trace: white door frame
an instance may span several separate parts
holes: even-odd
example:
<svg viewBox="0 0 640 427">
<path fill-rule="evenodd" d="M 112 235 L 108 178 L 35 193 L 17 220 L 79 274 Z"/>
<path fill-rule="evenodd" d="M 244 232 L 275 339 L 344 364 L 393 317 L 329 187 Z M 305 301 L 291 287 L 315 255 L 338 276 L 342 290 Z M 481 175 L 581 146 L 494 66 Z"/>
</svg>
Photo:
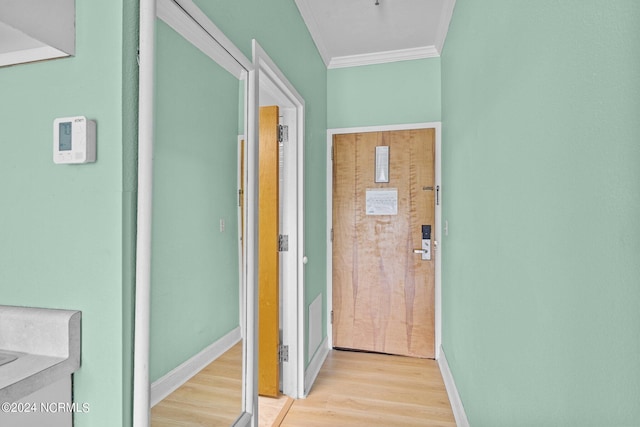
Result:
<svg viewBox="0 0 640 427">
<path fill-rule="evenodd" d="M 326 232 L 327 248 L 327 329 L 329 348 L 333 348 L 333 334 L 331 321 L 333 288 L 332 275 L 332 227 L 333 169 L 332 152 L 333 136 L 339 134 L 345 134 L 369 132 L 392 131 L 431 128 L 435 128 L 435 179 L 436 193 L 434 247 L 436 251 L 435 264 L 435 343 L 435 359 L 439 359 L 441 343 L 441 261 L 442 257 L 441 242 L 441 217 L 442 195 L 441 172 L 441 122 L 427 122 L 422 123 L 345 128 L 336 128 L 327 130 L 327 212 L 327 228 Z"/>
<path fill-rule="evenodd" d="M 289 235 L 289 251 L 283 253 L 284 261 L 289 266 L 281 272 L 282 282 L 282 314 L 283 344 L 289 346 L 289 360 L 283 364 L 282 379 L 283 393 L 293 398 L 303 397 L 304 393 L 304 273 L 303 265 L 304 253 L 304 223 L 303 219 L 304 195 L 304 100 L 299 93 L 255 39 L 253 39 L 253 62 L 258 78 L 258 98 L 261 94 L 268 94 L 270 99 L 275 99 L 280 106 L 285 108 L 284 119 L 289 121 L 289 144 L 285 143 L 285 158 L 292 159 L 285 168 L 285 177 L 286 195 L 283 208 L 284 212 L 284 229 L 282 233 Z M 263 105 L 259 98 L 258 104 Z"/>
</svg>

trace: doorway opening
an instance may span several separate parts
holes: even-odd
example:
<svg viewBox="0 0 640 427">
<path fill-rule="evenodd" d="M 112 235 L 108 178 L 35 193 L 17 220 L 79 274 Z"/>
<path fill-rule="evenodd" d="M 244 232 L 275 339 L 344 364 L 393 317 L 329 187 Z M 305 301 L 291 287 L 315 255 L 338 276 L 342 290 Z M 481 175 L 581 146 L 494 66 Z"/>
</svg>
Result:
<svg viewBox="0 0 640 427">
<path fill-rule="evenodd" d="M 414 131 L 422 129 L 431 129 L 434 134 L 433 180 L 418 187 L 413 193 L 423 195 L 427 194 L 433 199 L 434 211 L 432 219 L 406 219 L 413 222 L 411 234 L 405 241 L 405 247 L 400 248 L 406 259 L 424 259 L 416 264 L 431 262 L 429 257 L 433 257 L 433 286 L 432 323 L 433 337 L 429 345 L 433 349 L 419 357 L 439 358 L 441 342 L 441 249 L 439 245 L 441 241 L 441 213 L 442 195 L 440 154 L 441 150 L 441 124 L 437 122 L 400 125 L 331 129 L 327 131 L 327 307 L 327 329 L 330 348 L 345 345 L 335 342 L 336 323 L 335 302 L 341 295 L 335 295 L 334 280 L 335 270 L 343 267 L 334 264 L 335 234 L 343 232 L 334 228 L 334 196 L 336 175 L 340 171 L 334 170 L 333 157 L 335 153 L 334 141 L 337 136 L 357 134 L 390 133 L 400 131 Z M 402 198 L 411 196 L 398 194 L 402 191 L 395 184 L 383 185 L 388 176 L 384 176 L 388 171 L 383 167 L 379 170 L 367 172 L 360 179 L 368 181 L 360 190 L 361 196 L 357 203 L 362 212 L 354 216 L 354 222 L 358 222 L 358 215 L 362 216 L 361 220 L 371 219 L 370 215 L 381 215 L 377 218 L 390 220 L 373 226 L 376 230 L 389 227 L 395 218 L 395 212 L 383 212 L 388 206 L 389 200 L 402 204 Z M 402 329 L 401 345 L 410 347 L 407 354 L 414 352 L 411 334 L 416 332 L 412 325 L 408 305 L 413 303 L 414 295 L 409 291 L 419 289 L 405 283 L 394 291 L 389 284 L 389 299 L 393 295 L 403 304 L 401 317 Z M 373 342 L 359 348 L 372 351 L 390 352 L 380 345 L 380 340 L 394 340 L 401 334 L 394 334 L 384 330 L 388 320 L 370 315 L 367 334 L 373 337 Z M 372 143 L 366 155 L 373 168 L 376 163 L 388 164 L 380 160 L 398 155 L 398 148 L 389 150 L 389 144 L 381 141 Z M 380 298 L 374 297 L 371 290 L 364 290 L 356 295 L 361 289 L 349 290 L 350 295 L 354 295 L 350 304 L 355 305 L 355 300 L 368 303 Z M 383 261 L 386 257 L 382 252 L 387 251 L 388 255 L 395 254 L 394 250 L 379 246 L 377 259 L 382 261 L 376 267 L 385 274 L 396 267 L 387 267 Z M 397 306 L 391 307 L 385 301 L 388 318 L 398 317 Z M 419 244 L 421 240 L 430 240 L 429 247 L 425 249 Z M 377 313 L 374 309 L 363 308 L 371 313 Z M 422 253 L 427 249 L 431 249 L 431 254 Z M 399 171 L 398 177 L 408 173 Z M 363 292 L 372 293 L 363 298 Z M 354 316 L 350 314 L 349 321 L 353 321 Z M 356 345 L 347 347 L 357 348 L 361 344 Z M 403 266 L 399 271 L 406 272 Z M 375 147 L 386 147 L 384 150 Z M 376 152 L 381 156 L 377 159 Z M 416 277 L 423 273 L 416 273 Z"/>
<path fill-rule="evenodd" d="M 279 346 L 283 361 L 274 366 L 270 363 L 268 369 L 277 370 L 279 392 L 295 399 L 303 396 L 304 386 L 304 311 L 303 254 L 304 249 L 303 220 L 304 100 L 258 43 L 254 39 L 253 46 L 253 59 L 258 81 L 258 99 L 259 107 L 276 106 L 278 110 L 278 123 L 281 142 L 279 148 L 279 179 L 276 185 L 280 190 L 280 200 L 277 217 L 280 239 L 285 250 L 279 251 L 278 296 L 276 303 L 279 307 L 277 315 Z"/>
</svg>

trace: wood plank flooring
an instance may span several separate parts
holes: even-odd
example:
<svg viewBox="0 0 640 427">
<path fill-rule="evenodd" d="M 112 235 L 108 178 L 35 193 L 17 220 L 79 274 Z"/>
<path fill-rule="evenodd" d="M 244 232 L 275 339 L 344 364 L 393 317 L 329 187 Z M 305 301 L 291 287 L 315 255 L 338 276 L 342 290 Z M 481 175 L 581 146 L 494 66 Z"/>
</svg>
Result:
<svg viewBox="0 0 640 427">
<path fill-rule="evenodd" d="M 259 427 L 279 427 L 294 401 L 293 399 L 285 395 L 281 395 L 277 398 L 264 396 L 259 396 Z"/>
<path fill-rule="evenodd" d="M 303 399 L 296 400 L 282 422 L 281 427 L 378 426 L 383 427 L 418 426 L 429 426 L 456 427 L 455 421 L 437 362 L 433 360 L 378 354 L 332 350 L 324 364 L 308 397 Z"/>
<path fill-rule="evenodd" d="M 396 427 L 455 427 L 455 421 L 437 362 L 433 360 L 369 353 L 331 350 L 308 397 L 290 402 L 265 402 L 262 398 L 259 411 L 264 413 L 260 418 L 260 427 L 333 427 L 337 426 Z M 241 351 L 230 350 L 152 409 L 152 427 L 201 426 L 229 426 L 239 414 L 239 402 L 236 398 L 229 400 L 229 392 L 223 389 L 227 386 L 234 390 L 241 381 L 241 376 L 237 366 L 231 359 L 241 360 Z"/>
<path fill-rule="evenodd" d="M 229 426 L 237 419 L 241 412 L 242 400 L 242 343 L 238 343 L 151 409 L 151 427 L 196 427 Z"/>
</svg>

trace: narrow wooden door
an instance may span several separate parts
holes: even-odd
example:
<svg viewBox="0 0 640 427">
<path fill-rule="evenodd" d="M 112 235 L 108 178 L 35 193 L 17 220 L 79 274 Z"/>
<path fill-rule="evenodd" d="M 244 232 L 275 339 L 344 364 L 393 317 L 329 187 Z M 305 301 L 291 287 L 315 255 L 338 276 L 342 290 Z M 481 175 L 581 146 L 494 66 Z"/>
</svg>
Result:
<svg viewBox="0 0 640 427">
<path fill-rule="evenodd" d="M 242 252 L 242 262 L 244 267 L 244 245 L 245 237 L 244 233 L 245 221 L 245 207 L 244 203 L 245 185 L 245 143 L 244 139 L 239 141 L 239 149 L 240 153 L 239 164 L 239 185 L 238 202 L 240 210 L 240 239 L 242 247 L 241 254 Z"/>
<path fill-rule="evenodd" d="M 260 108 L 259 121 L 259 166 L 258 271 L 259 314 L 258 339 L 258 389 L 260 395 L 277 397 L 279 393 L 279 255 L 278 247 L 279 227 L 279 151 L 278 136 L 279 108 L 274 106 Z"/>
<path fill-rule="evenodd" d="M 429 358 L 435 358 L 435 318 L 434 314 L 435 252 L 431 243 L 431 260 L 423 260 L 421 254 L 413 251 L 422 249 L 423 226 L 430 226 L 432 243 L 435 229 L 435 129 L 421 129 L 415 130 L 334 135 L 333 147 L 333 342 L 335 347 Z M 387 183 L 376 183 L 376 146 L 388 146 L 389 171 Z M 398 209 L 393 211 L 394 202 Z"/>
</svg>

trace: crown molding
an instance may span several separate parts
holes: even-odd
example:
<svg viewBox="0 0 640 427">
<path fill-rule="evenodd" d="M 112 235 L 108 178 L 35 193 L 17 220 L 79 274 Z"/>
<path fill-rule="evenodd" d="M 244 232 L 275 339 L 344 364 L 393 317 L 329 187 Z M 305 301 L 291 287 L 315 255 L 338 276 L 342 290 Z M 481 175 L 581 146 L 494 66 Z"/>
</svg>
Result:
<svg viewBox="0 0 640 427">
<path fill-rule="evenodd" d="M 434 45 L 422 47 L 372 53 L 337 57 L 332 57 L 328 65 L 328 69 L 352 67 L 366 65 L 378 64 L 409 60 L 439 57 L 439 52 Z"/>
</svg>

